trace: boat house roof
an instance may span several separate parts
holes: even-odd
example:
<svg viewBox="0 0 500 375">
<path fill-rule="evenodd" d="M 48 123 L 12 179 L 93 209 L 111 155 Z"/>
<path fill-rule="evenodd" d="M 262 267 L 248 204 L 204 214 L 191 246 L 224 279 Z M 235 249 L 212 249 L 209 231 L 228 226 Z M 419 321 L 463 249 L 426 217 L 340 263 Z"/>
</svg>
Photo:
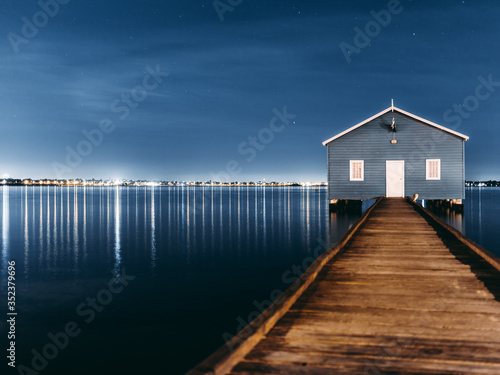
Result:
<svg viewBox="0 0 500 375">
<path fill-rule="evenodd" d="M 342 132 L 321 143 L 325 146 L 329 143 L 354 130 L 375 119 L 391 111 L 400 113 L 416 120 L 430 126 L 441 130 L 454 135 L 461 138 L 466 141 L 470 138 L 465 135 L 435 123 L 427 120 L 403 110 L 394 106 L 388 108 L 365 120 Z"/>
</svg>

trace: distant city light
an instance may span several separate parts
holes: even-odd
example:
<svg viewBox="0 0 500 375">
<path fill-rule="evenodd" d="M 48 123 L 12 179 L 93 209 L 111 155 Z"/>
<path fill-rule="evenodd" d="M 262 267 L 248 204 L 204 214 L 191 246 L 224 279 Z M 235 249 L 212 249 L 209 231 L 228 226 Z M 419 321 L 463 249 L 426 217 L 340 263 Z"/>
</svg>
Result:
<svg viewBox="0 0 500 375">
<path fill-rule="evenodd" d="M 47 186 L 63 186 L 70 187 L 85 186 L 92 187 L 109 186 L 140 187 L 177 187 L 188 186 L 192 187 L 203 186 L 231 187 L 235 186 L 239 187 L 243 186 L 252 187 L 276 187 L 280 186 L 284 187 L 289 186 L 314 187 L 323 186 L 327 186 L 327 182 L 317 182 L 307 181 L 301 182 L 291 181 L 280 181 L 272 180 L 267 182 L 265 178 L 260 181 L 211 181 L 213 180 L 204 181 L 200 180 L 196 181 L 171 181 L 149 180 L 115 179 L 83 179 L 79 178 L 69 179 L 38 179 L 26 178 L 20 179 L 5 177 L 0 180 L 0 185 Z"/>
</svg>

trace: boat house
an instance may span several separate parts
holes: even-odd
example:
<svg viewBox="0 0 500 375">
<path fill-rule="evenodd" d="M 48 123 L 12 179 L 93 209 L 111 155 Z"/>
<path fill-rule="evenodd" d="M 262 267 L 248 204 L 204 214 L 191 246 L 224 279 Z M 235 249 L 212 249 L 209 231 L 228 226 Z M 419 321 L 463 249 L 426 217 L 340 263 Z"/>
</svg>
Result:
<svg viewBox="0 0 500 375">
<path fill-rule="evenodd" d="M 340 200 L 363 200 L 374 199 L 381 196 L 392 197 L 401 197 L 418 195 L 419 199 L 432 200 L 446 200 L 461 204 L 465 196 L 464 144 L 470 137 L 417 116 L 391 105 L 392 106 L 323 142 L 328 151 L 328 195 L 332 204 Z"/>
</svg>

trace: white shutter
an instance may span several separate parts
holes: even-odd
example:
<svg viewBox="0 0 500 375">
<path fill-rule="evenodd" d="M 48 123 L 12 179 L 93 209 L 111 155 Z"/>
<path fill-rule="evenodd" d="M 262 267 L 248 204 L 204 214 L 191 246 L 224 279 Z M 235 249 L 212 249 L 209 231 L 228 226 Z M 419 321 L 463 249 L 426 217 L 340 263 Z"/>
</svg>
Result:
<svg viewBox="0 0 500 375">
<path fill-rule="evenodd" d="M 364 181 L 364 161 L 362 160 L 350 160 L 350 181 Z"/>
<path fill-rule="evenodd" d="M 426 179 L 429 180 L 440 180 L 441 174 L 441 172 L 440 159 L 427 159 L 426 162 Z"/>
</svg>

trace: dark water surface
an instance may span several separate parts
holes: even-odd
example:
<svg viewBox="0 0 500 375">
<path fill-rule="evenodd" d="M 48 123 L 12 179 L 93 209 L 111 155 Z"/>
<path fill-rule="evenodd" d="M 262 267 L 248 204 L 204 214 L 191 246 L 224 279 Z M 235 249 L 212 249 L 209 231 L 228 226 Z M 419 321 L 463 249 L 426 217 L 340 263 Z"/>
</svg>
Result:
<svg viewBox="0 0 500 375">
<path fill-rule="evenodd" d="M 16 261 L 16 364 L 42 370 L 39 374 L 182 374 L 219 347 L 262 309 L 276 290 L 284 291 L 313 259 L 340 238 L 359 216 L 351 214 L 329 214 L 326 188 L 200 187 L 5 187 L 0 188 L 0 229 L 2 306 L 6 306 L 6 294 L 8 261 Z M 446 218 L 475 241 L 498 254 L 496 235 L 498 230 L 500 190 L 469 190 L 464 214 Z M 2 319 L 2 350 L 7 348 L 6 319 Z M 58 338 L 59 348 L 53 344 L 53 338 Z"/>
<path fill-rule="evenodd" d="M 500 188 L 490 187 L 466 187 L 466 198 L 464 202 L 464 212 L 460 213 L 447 211 L 445 212 L 436 212 L 445 222 L 459 230 L 470 239 L 487 249 L 498 257 L 500 257 Z"/>
<path fill-rule="evenodd" d="M 17 363 L 31 368 L 34 356 L 36 366 L 45 367 L 41 374 L 112 374 L 183 373 L 224 343 L 224 336 L 234 335 L 237 329 L 276 288 L 284 291 L 313 256 L 321 253 L 340 237 L 358 217 L 344 214 L 329 218 L 325 189 L 308 188 L 202 187 L 5 187 L 1 188 L 0 244 L 2 251 L 2 296 L 6 295 L 8 261 L 16 261 L 17 307 L 16 341 Z M 61 337 L 69 321 L 71 337 L 64 348 L 55 353 L 48 333 Z M 46 363 L 35 352 L 50 358 Z M 113 279 L 115 274 L 122 277 L 123 283 Z"/>
</svg>

